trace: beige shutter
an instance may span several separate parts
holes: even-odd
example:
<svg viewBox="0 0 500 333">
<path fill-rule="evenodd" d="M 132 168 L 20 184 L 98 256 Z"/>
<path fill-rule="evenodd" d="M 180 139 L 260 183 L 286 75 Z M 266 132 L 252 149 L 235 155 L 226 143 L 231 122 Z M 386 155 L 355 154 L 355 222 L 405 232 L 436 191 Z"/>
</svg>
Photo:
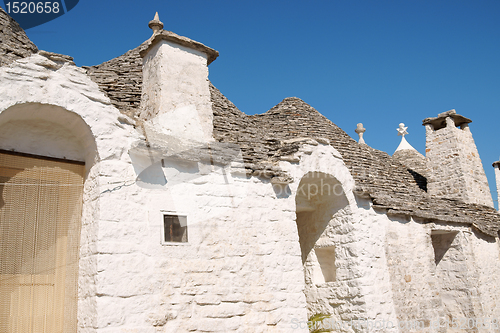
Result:
<svg viewBox="0 0 500 333">
<path fill-rule="evenodd" d="M 9 332 L 24 333 L 37 332 L 57 333 L 76 332 L 77 286 L 79 241 L 84 167 L 81 163 L 34 157 L 0 152 L 0 333 Z"/>
</svg>

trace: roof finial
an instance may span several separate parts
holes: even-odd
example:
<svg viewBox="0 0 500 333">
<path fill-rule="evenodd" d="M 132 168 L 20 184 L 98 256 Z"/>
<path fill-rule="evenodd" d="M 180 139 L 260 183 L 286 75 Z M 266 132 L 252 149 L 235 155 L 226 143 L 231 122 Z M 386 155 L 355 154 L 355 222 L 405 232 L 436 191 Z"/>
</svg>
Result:
<svg viewBox="0 0 500 333">
<path fill-rule="evenodd" d="M 365 142 L 363 138 L 363 134 L 366 130 L 363 126 L 363 124 L 362 123 L 358 123 L 355 131 L 359 136 L 359 141 L 357 141 L 361 144 L 365 144 Z"/>
<path fill-rule="evenodd" d="M 404 139 L 404 136 L 408 134 L 407 129 L 409 128 L 404 126 L 406 125 L 404 123 L 400 123 L 399 126 L 398 130 L 397 128 L 398 134 L 398 136 L 403 136 Z"/>
<path fill-rule="evenodd" d="M 396 150 L 396 152 L 402 150 L 408 149 L 411 150 L 415 150 L 407 141 L 404 136 L 409 134 L 407 131 L 408 127 L 407 126 L 406 128 L 404 123 L 400 123 L 398 129 L 397 127 L 398 135 L 398 136 L 402 136 L 401 142 Z"/>
<path fill-rule="evenodd" d="M 159 20 L 159 16 L 157 11 L 156 13 L 153 20 L 149 22 L 148 26 L 153 30 L 153 34 L 155 34 L 162 29 L 163 29 L 163 23 Z"/>
</svg>

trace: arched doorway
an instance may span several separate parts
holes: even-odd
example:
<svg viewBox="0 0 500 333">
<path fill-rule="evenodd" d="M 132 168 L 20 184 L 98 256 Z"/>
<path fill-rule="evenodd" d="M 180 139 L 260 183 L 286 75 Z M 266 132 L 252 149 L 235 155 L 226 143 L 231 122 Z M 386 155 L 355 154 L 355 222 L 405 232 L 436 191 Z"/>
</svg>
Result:
<svg viewBox="0 0 500 333">
<path fill-rule="evenodd" d="M 346 252 L 343 248 L 343 241 L 340 236 L 346 231 L 345 224 L 349 224 L 349 204 L 341 184 L 334 176 L 321 172 L 309 172 L 302 178 L 297 191 L 296 200 L 296 219 L 301 250 L 305 282 L 305 293 L 309 315 L 321 314 L 332 315 L 339 315 L 338 311 L 332 306 L 331 301 L 334 297 L 334 289 L 338 283 L 337 259 L 340 251 Z"/>
<path fill-rule="evenodd" d="M 14 106 L 0 113 L 0 332 L 28 333 L 33 332 L 77 332 L 78 276 L 84 178 L 90 169 L 84 163 L 95 158 L 95 144 L 88 127 L 80 116 L 56 106 L 33 103 L 27 103 Z"/>
</svg>

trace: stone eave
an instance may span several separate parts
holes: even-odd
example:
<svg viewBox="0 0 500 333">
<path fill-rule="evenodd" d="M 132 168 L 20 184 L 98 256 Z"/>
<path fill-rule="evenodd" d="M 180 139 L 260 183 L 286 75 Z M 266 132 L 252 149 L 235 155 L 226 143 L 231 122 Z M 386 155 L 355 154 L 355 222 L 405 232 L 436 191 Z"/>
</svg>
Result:
<svg viewBox="0 0 500 333">
<path fill-rule="evenodd" d="M 434 128 L 438 128 L 445 127 L 446 117 L 450 117 L 454 120 L 455 126 L 460 126 L 464 124 L 467 124 L 472 122 L 472 120 L 456 113 L 454 110 L 449 110 L 451 111 L 444 112 L 438 115 L 438 117 L 433 117 L 427 118 L 423 120 L 423 125 L 431 124 Z"/>
<path fill-rule="evenodd" d="M 382 193 L 369 193 L 357 188 L 353 194 L 361 195 L 372 200 L 374 209 L 385 210 L 388 216 L 404 216 L 426 220 L 424 223 L 436 222 L 446 224 L 461 224 L 471 226 L 476 230 L 488 236 L 494 237 L 498 237 L 499 229 L 500 216 L 497 211 L 490 207 L 473 204 L 469 204 L 452 199 L 422 198 L 415 200 L 410 207 L 402 202 L 396 202 L 386 194 Z M 446 204 L 450 204 L 449 208 Z M 460 212 L 460 215 L 455 213 Z"/>
<path fill-rule="evenodd" d="M 219 52 L 199 42 L 190 39 L 186 37 L 177 35 L 173 32 L 165 30 L 162 30 L 152 36 L 149 40 L 144 43 L 139 52 L 140 56 L 144 58 L 150 49 L 162 40 L 169 41 L 182 46 L 201 52 L 207 55 L 207 65 L 213 62 L 218 56 Z"/>
<path fill-rule="evenodd" d="M 494 167 L 498 167 L 500 170 L 500 161 L 496 161 L 498 162 L 495 162 L 491 165 Z"/>
</svg>

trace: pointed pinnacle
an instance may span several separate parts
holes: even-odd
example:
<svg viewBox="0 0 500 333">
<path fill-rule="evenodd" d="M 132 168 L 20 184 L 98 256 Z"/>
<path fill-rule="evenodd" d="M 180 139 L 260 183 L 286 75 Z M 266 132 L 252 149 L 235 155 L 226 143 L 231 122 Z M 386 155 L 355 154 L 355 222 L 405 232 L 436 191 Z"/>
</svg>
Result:
<svg viewBox="0 0 500 333">
<path fill-rule="evenodd" d="M 148 26 L 153 30 L 153 34 L 155 34 L 162 29 L 163 29 L 163 24 L 159 19 L 159 17 L 158 12 L 156 12 L 153 20 L 149 22 Z"/>
</svg>

